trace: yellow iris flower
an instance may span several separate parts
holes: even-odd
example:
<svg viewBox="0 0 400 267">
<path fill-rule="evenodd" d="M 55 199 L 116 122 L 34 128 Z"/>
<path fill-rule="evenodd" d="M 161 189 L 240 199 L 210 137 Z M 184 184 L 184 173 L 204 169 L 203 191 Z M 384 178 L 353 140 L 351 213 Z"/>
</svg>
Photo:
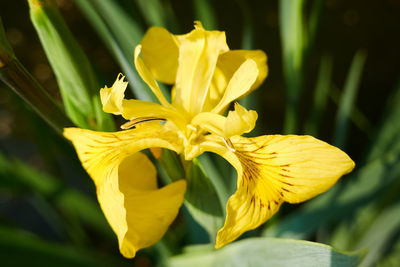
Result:
<svg viewBox="0 0 400 267">
<path fill-rule="evenodd" d="M 218 153 L 237 169 L 237 190 L 229 199 L 226 210 L 227 214 L 224 226 L 218 231 L 215 248 L 223 246 L 239 237 L 244 232 L 256 228 L 276 213 L 283 202 L 298 203 L 311 198 L 327 190 L 342 176 L 354 169 L 354 162 L 341 150 L 311 136 L 281 135 L 269 135 L 246 139 L 240 135 L 250 132 L 255 126 L 257 114 L 235 103 L 234 110 L 223 115 L 232 102 L 246 95 L 261 84 L 267 75 L 266 55 L 263 51 L 229 50 L 224 31 L 207 31 L 197 22 L 194 30 L 184 35 L 174 35 L 160 27 L 151 27 L 135 50 L 135 65 L 138 72 L 158 99 L 160 104 L 138 100 L 124 99 L 124 92 L 128 84 L 120 74 L 112 87 L 100 89 L 103 111 L 122 116 L 129 121 L 121 127 L 128 130 L 116 132 L 100 132 L 68 127 L 64 132 L 65 137 L 72 141 L 83 166 L 87 171 L 96 185 L 99 202 L 108 221 L 118 237 L 120 250 L 125 257 L 134 257 L 137 250 L 152 245 L 160 239 L 176 216 L 183 201 L 187 182 L 183 179 L 158 189 L 156 182 L 156 170 L 150 160 L 139 151 L 149 148 L 161 147 L 175 151 L 189 161 L 205 152 Z M 156 80 L 173 85 L 173 100 L 170 104 L 161 93 Z"/>
</svg>

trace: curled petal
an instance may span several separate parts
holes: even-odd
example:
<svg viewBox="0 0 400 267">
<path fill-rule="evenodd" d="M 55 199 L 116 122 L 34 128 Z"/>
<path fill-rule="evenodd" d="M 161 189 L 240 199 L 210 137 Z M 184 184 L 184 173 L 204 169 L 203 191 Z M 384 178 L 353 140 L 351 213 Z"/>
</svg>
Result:
<svg viewBox="0 0 400 267">
<path fill-rule="evenodd" d="M 121 74 L 119 74 L 116 80 L 112 86 L 113 87 L 109 88 L 106 86 L 104 88 L 100 89 L 100 94 L 101 102 L 103 106 L 103 111 L 109 113 L 111 113 L 115 115 L 121 115 L 123 111 L 122 103 L 124 98 L 124 93 L 126 89 L 128 82 L 124 81 L 125 76 Z"/>
<path fill-rule="evenodd" d="M 235 72 L 240 65 L 247 60 L 250 59 L 254 60 L 256 62 L 258 70 L 258 75 L 256 80 L 252 86 L 251 90 L 258 88 L 265 79 L 267 77 L 268 71 L 267 61 L 267 57 L 264 51 L 260 50 L 232 50 L 220 55 L 218 61 L 217 66 L 224 74 L 227 78 L 229 80 Z"/>
<path fill-rule="evenodd" d="M 225 147 L 221 141 L 215 142 L 204 142 L 202 145 L 205 150 L 218 153 L 230 162 L 236 169 L 238 173 L 237 190 L 230 198 L 227 205 L 227 216 L 223 228 L 218 232 L 216 244 L 217 248 L 221 247 L 237 238 L 246 231 L 254 229 L 263 223 L 276 213 L 283 202 L 296 203 L 307 200 L 327 190 L 343 175 L 351 171 L 354 167 L 354 162 L 341 150 L 324 142 L 310 136 L 280 135 L 270 135 L 253 138 L 231 137 L 232 148 Z"/>
<path fill-rule="evenodd" d="M 240 135 L 247 133 L 254 129 L 256 121 L 258 116 L 256 112 L 252 110 L 248 111 L 244 107 L 237 103 L 235 103 L 235 110 L 229 112 L 227 117 L 215 113 L 209 112 L 203 112 L 199 114 L 194 117 L 191 123 L 198 126 L 203 129 L 209 132 L 214 134 L 225 138 L 229 138 L 233 136 Z"/>
<path fill-rule="evenodd" d="M 242 64 L 240 66 L 233 75 L 229 81 L 229 82 L 222 98 L 218 103 L 211 111 L 215 113 L 220 113 L 232 102 L 236 100 L 246 94 L 254 83 L 256 79 L 258 74 L 258 70 L 256 62 L 251 59 L 248 59 Z"/>
<path fill-rule="evenodd" d="M 99 132 L 75 128 L 68 128 L 64 130 L 64 136 L 71 141 L 75 147 L 83 166 L 96 184 L 98 200 L 107 219 L 118 238 L 121 253 L 128 258 L 134 257 L 137 250 L 152 245 L 160 239 L 176 216 L 182 203 L 187 182 L 181 180 L 157 190 L 156 169 L 146 156 L 138 151 L 151 147 L 163 147 L 180 152 L 180 146 L 177 142 L 178 138 L 175 134 L 164 129 L 163 125 L 150 123 L 135 129 L 113 133 Z"/>
<path fill-rule="evenodd" d="M 257 64 L 258 74 L 256 79 L 249 90 L 245 94 L 240 97 L 242 97 L 246 95 L 252 91 L 260 86 L 267 76 L 268 73 L 267 58 L 266 54 L 260 50 L 230 50 L 220 55 L 218 59 L 216 69 L 215 69 L 206 103 L 205 111 L 211 110 L 220 101 L 224 94 L 227 86 L 230 80 L 238 69 L 245 61 L 249 59 L 253 60 Z"/>
<path fill-rule="evenodd" d="M 252 110 L 248 111 L 244 107 L 237 103 L 235 103 L 235 111 L 229 111 L 226 121 L 224 129 L 224 134 L 227 139 L 233 136 L 240 135 L 251 132 L 254 129 L 258 115 L 256 111 Z"/>
</svg>

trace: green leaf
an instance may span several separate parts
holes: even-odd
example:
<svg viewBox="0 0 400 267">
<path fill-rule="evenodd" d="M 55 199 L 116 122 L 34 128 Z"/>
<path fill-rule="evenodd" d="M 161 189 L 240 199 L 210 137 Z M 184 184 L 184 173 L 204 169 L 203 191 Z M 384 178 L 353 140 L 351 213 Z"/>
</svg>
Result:
<svg viewBox="0 0 400 267">
<path fill-rule="evenodd" d="M 287 89 L 287 99 L 284 132 L 288 134 L 297 132 L 298 122 L 299 103 L 303 84 L 303 65 L 304 53 L 306 45 L 306 35 L 304 23 L 304 14 L 303 10 L 304 4 L 303 0 L 296 1 L 286 0 L 281 0 L 279 3 L 279 12 L 280 34 L 282 45 L 283 71 Z"/>
<path fill-rule="evenodd" d="M 396 87 L 393 94 L 388 98 L 388 102 L 384 112 L 382 121 L 379 127 L 373 142 L 370 147 L 370 152 L 366 158 L 367 162 L 371 161 L 381 156 L 389 151 L 393 151 L 400 150 L 400 125 L 399 121 L 400 115 L 400 81 Z"/>
<path fill-rule="evenodd" d="M 2 22 L 1 17 L 0 18 L 0 68 L 1 68 L 7 65 L 11 60 L 14 56 L 14 54 L 13 50 L 11 46 L 8 42 Z"/>
<path fill-rule="evenodd" d="M 129 82 L 129 86 L 137 99 L 156 102 L 157 98 L 152 94 L 140 77 L 135 68 L 133 62 L 133 54 L 135 46 L 139 44 L 143 35 L 143 31 L 137 22 L 130 17 L 128 15 L 115 1 L 105 0 L 88 0 L 88 1 L 74 0 L 75 3 L 80 9 L 92 25 L 98 34 L 120 65 Z"/>
<path fill-rule="evenodd" d="M 396 242 L 391 250 L 388 255 L 386 255 L 383 259 L 378 262 L 377 266 L 380 267 L 390 267 L 397 266 L 400 261 L 400 240 L 397 236 L 397 240 Z"/>
<path fill-rule="evenodd" d="M 35 1 L 37 0 L 29 0 L 31 20 L 38 34 L 45 52 L 55 74 L 65 106 L 66 112 L 70 119 L 79 127 L 100 130 L 113 130 L 114 126 L 111 116 L 102 111 L 102 107 L 99 94 L 100 85 L 97 80 L 89 60 L 73 36 L 54 3 L 49 0 Z"/>
<path fill-rule="evenodd" d="M 224 215 L 220 198 L 218 194 L 227 194 L 223 191 L 217 191 L 215 185 L 220 185 L 220 183 L 213 183 L 204 168 L 200 160 L 196 158 L 192 162 L 188 161 L 181 162 L 177 154 L 169 150 L 163 149 L 162 156 L 158 159 L 165 172 L 160 172 L 161 176 L 166 174 L 169 178 L 163 177 L 166 183 L 184 178 L 186 178 L 187 184 L 187 191 L 186 191 L 184 204 L 187 209 L 194 220 L 208 232 L 210 240 L 214 240 L 217 232 L 222 225 Z M 202 162 L 206 162 L 206 166 L 210 167 L 212 163 L 207 160 L 207 155 L 204 155 Z M 215 174 L 215 169 L 210 173 Z"/>
<path fill-rule="evenodd" d="M 153 26 L 159 26 L 166 27 L 166 21 L 165 14 L 163 11 L 163 6 L 160 0 L 135 0 L 147 24 Z"/>
<path fill-rule="evenodd" d="M 0 257 L 2 266 L 18 266 L 73 266 L 128 266 L 129 262 L 124 262 L 120 259 L 116 259 L 82 249 L 78 249 L 73 247 L 48 242 L 40 239 L 28 233 L 19 231 L 9 228 L 0 227 Z"/>
<path fill-rule="evenodd" d="M 73 190 L 64 190 L 54 200 L 55 204 L 61 211 L 65 217 L 78 221 L 84 224 L 89 226 L 93 230 L 107 238 L 112 239 L 116 238 L 107 222 L 100 208 L 99 204 L 92 199 L 84 195 L 77 191 Z"/>
<path fill-rule="evenodd" d="M 9 160 L 0 153 L 0 190 L 16 194 L 33 194 L 37 195 L 37 201 L 33 204 L 37 205 L 39 204 L 44 207 L 48 207 L 48 211 L 45 216 L 49 215 L 55 217 L 48 205 L 59 210 L 67 220 L 74 221 L 74 220 L 89 226 L 94 230 L 106 237 L 114 237 L 103 215 L 97 202 L 77 191 L 66 187 L 58 180 L 44 173 L 40 172 L 28 165 L 17 160 Z M 39 202 L 43 197 L 47 203 Z"/>
<path fill-rule="evenodd" d="M 305 127 L 305 132 L 313 136 L 317 137 L 323 115 L 325 110 L 327 106 L 328 94 L 330 88 L 333 62 L 332 57 L 326 55 L 322 57 L 318 77 L 314 94 L 313 105 L 307 123 Z"/>
<path fill-rule="evenodd" d="M 210 30 L 216 30 L 218 29 L 217 22 L 217 17 L 215 13 L 215 11 L 212 6 L 212 1 L 208 0 L 193 0 L 194 9 L 195 15 L 195 20 L 197 20 L 201 21 L 205 29 Z"/>
<path fill-rule="evenodd" d="M 236 172 L 234 175 L 232 170 L 232 166 L 222 158 L 218 156 L 209 154 L 202 154 L 198 159 L 206 171 L 214 187 L 220 201 L 221 207 L 225 206 L 229 198 L 236 188 Z M 220 166 L 216 166 L 217 161 L 225 165 Z M 231 181 L 226 181 L 227 179 L 232 178 Z M 222 173 L 221 170 L 227 171 L 224 173 Z"/>
<path fill-rule="evenodd" d="M 16 160 L 12 160 L 8 159 L 0 153 L 0 188 L 11 192 L 16 193 L 35 192 L 39 194 L 48 196 L 57 191 L 58 191 L 60 185 L 58 181 L 46 174 L 38 171 L 28 165 Z"/>
<path fill-rule="evenodd" d="M 311 242 L 286 239 L 256 238 L 251 238 L 242 241 L 236 242 L 216 251 L 204 251 L 203 246 L 201 251 L 197 251 L 192 249 L 191 252 L 173 257 L 168 262 L 170 267 L 197 266 L 207 267 L 218 266 L 240 267 L 253 266 L 305 266 L 310 267 L 315 266 L 321 267 L 325 266 L 329 267 L 336 266 L 344 267 L 349 266 L 357 266 L 363 256 L 364 252 L 344 252 L 338 251 L 327 245 Z"/>
<path fill-rule="evenodd" d="M 217 193 L 210 179 L 198 159 L 194 159 L 187 171 L 187 190 L 184 203 L 187 208 L 193 217 L 209 234 L 211 240 L 214 240 L 217 232 L 222 225 L 223 219 L 223 213 Z"/>
<path fill-rule="evenodd" d="M 376 262 L 378 261 L 385 251 L 390 245 L 392 240 L 396 233 L 400 233 L 400 204 L 398 203 L 394 205 L 387 208 L 383 211 L 380 210 L 380 213 L 368 230 L 358 242 L 355 246 L 355 248 L 368 248 L 368 253 L 360 265 L 360 266 L 364 267 L 371 266 L 375 266 Z"/>
<path fill-rule="evenodd" d="M 53 99 L 16 58 L 12 49 L 6 38 L 4 29 L 0 17 L 0 80 L 4 82 L 5 84 L 22 98 L 26 102 L 50 125 L 61 135 L 63 127 L 72 126 L 72 122 L 67 118 L 59 105 Z"/>
<path fill-rule="evenodd" d="M 348 134 L 349 120 L 354 107 L 362 75 L 363 68 L 366 60 L 366 53 L 363 49 L 356 52 L 354 57 L 346 80 L 340 102 L 338 108 L 336 119 L 336 124 L 333 144 L 342 149 L 345 145 L 346 138 Z"/>
</svg>

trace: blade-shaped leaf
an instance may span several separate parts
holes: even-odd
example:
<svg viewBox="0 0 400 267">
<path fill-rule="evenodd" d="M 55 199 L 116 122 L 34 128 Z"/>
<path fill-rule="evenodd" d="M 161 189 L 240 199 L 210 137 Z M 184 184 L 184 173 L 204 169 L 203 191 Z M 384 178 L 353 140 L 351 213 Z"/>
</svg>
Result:
<svg viewBox="0 0 400 267">
<path fill-rule="evenodd" d="M 327 267 L 338 266 L 344 267 L 349 266 L 357 266 L 363 256 L 363 252 L 350 253 L 338 251 L 329 246 L 313 242 L 283 239 L 259 238 L 252 238 L 234 243 L 216 251 L 199 251 L 193 250 L 189 253 L 176 256 L 171 258 L 168 265 L 172 267 L 195 266 L 200 266 L 204 267 L 213 266 L 241 267 L 252 266 L 305 266 L 309 267 L 316 266 L 320 267 L 327 266 Z"/>
<path fill-rule="evenodd" d="M 114 126 L 111 116 L 102 111 L 102 107 L 99 94 L 100 85 L 97 80 L 89 60 L 73 36 L 54 3 L 50 0 L 44 1 L 39 1 L 29 0 L 31 20 L 38 34 L 42 44 L 56 77 L 64 103 L 66 112 L 70 119 L 79 127 L 100 130 L 113 130 Z"/>
<path fill-rule="evenodd" d="M 126 266 L 130 263 L 124 262 L 120 259 L 116 259 L 100 254 L 95 254 L 89 251 L 68 246 L 48 242 L 40 239 L 28 233 L 8 228 L 0 227 L 0 253 L 1 265 L 6 266 L 66 266 Z"/>
<path fill-rule="evenodd" d="M 217 193 L 210 179 L 201 164 L 197 159 L 194 159 L 192 164 L 189 168 L 187 179 L 187 190 L 184 203 L 193 217 L 210 235 L 210 239 L 213 241 L 218 230 L 222 225 L 223 219 L 223 213 Z"/>
<path fill-rule="evenodd" d="M 363 50 L 359 50 L 355 55 L 352 62 L 344 87 L 341 99 L 339 104 L 338 109 L 336 120 L 336 125 L 333 144 L 340 148 L 344 147 L 348 131 L 350 115 L 353 109 L 360 84 L 362 73 L 366 58 L 366 52 Z"/>
<path fill-rule="evenodd" d="M 76 5 L 78 6 L 97 32 L 99 36 L 103 41 L 116 59 L 120 65 L 129 82 L 129 85 L 137 99 L 157 102 L 157 98 L 152 94 L 140 77 L 135 69 L 133 62 L 133 54 L 135 46 L 139 44 L 143 35 L 143 31 L 139 24 L 133 19 L 119 6 L 117 2 L 108 0 L 91 0 L 87 1 L 75 0 Z M 165 90 L 162 86 L 160 90 Z M 168 98 L 168 94 L 163 94 Z"/>
</svg>

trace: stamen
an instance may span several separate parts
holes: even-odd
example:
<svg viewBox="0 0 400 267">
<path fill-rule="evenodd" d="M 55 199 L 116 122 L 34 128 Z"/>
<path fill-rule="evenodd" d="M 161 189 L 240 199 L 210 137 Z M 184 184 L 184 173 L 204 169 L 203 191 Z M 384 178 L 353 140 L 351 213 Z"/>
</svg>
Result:
<svg viewBox="0 0 400 267">
<path fill-rule="evenodd" d="M 154 117 L 141 117 L 129 121 L 120 126 L 120 128 L 124 130 L 129 129 L 136 126 L 137 125 L 145 122 L 154 121 L 166 121 L 166 119 Z"/>
<path fill-rule="evenodd" d="M 229 138 L 227 139 L 223 137 L 224 138 L 222 138 L 227 148 L 232 152 L 236 152 L 236 149 L 235 149 L 233 144 L 232 143 Z"/>
<path fill-rule="evenodd" d="M 186 127 L 194 131 L 197 131 L 197 128 L 194 126 L 190 124 L 189 123 Z"/>
</svg>

